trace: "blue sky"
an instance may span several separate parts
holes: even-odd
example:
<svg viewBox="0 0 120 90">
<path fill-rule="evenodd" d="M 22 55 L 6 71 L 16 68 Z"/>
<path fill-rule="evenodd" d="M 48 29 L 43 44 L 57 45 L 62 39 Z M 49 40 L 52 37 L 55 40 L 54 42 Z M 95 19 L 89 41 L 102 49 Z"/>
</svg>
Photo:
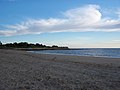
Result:
<svg viewBox="0 0 120 90">
<path fill-rule="evenodd" d="M 105 47 L 111 48 L 109 47 L 116 47 L 114 48 L 120 47 L 120 1 L 118 0 L 67 0 L 0 0 L 0 40 L 4 43 L 17 42 L 26 41 L 30 43 L 40 43 L 48 45 L 52 45 L 67 46 L 73 48 L 77 48 L 86 47 L 90 48 Z"/>
</svg>

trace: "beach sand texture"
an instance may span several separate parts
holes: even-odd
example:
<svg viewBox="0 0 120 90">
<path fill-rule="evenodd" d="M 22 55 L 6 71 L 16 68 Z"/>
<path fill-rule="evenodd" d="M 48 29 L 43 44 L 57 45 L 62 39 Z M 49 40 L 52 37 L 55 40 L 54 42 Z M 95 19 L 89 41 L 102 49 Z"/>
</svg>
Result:
<svg viewBox="0 0 120 90">
<path fill-rule="evenodd" d="M 5 50 L 1 49 L 0 52 L 0 90 L 120 90 L 120 59 L 108 58 L 88 57 L 73 56 L 59 55 L 39 54 L 30 53 L 30 52 L 11 50 Z"/>
</svg>

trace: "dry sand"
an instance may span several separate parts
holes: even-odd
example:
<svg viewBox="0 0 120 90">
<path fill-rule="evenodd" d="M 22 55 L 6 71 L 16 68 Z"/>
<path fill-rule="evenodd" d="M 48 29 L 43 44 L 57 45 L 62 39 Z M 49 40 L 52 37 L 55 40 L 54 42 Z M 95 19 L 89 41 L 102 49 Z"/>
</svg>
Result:
<svg viewBox="0 0 120 90">
<path fill-rule="evenodd" d="M 120 90 L 120 59 L 103 58 L 91 57 L 69 56 L 61 55 L 34 54 L 29 52 L 22 51 L 4 50 L 0 50 L 0 90 Z"/>
</svg>

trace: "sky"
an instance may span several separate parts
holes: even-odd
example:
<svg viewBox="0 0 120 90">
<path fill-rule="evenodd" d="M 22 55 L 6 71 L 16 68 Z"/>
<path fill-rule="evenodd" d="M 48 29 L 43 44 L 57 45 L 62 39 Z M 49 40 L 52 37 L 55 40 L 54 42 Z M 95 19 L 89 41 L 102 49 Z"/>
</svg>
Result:
<svg viewBox="0 0 120 90">
<path fill-rule="evenodd" d="M 71 48 L 120 48 L 120 0 L 0 0 L 0 41 L 3 43 L 21 42 L 36 43 L 41 43 L 46 45 L 50 45 L 67 46 Z"/>
</svg>

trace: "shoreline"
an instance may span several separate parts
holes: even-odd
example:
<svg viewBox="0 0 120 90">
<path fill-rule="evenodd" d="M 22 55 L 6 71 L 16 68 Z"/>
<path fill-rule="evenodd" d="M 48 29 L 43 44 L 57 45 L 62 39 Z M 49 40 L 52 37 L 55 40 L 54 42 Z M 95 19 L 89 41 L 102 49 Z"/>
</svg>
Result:
<svg viewBox="0 0 120 90">
<path fill-rule="evenodd" d="M 14 50 L 6 50 L 0 49 L 0 90 L 27 90 L 25 89 L 34 90 L 119 90 L 120 86 L 120 59 L 114 58 L 91 57 L 77 56 L 60 55 L 42 54 L 33 53 L 24 51 Z"/>
<path fill-rule="evenodd" d="M 82 62 L 90 63 L 103 64 L 109 64 L 113 65 L 111 64 L 115 65 L 120 66 L 120 58 L 116 58 L 104 57 L 100 57 L 88 56 L 84 56 L 70 55 L 56 54 L 45 54 L 39 53 L 41 54 L 37 53 L 32 53 L 34 54 L 39 55 L 43 55 L 43 58 L 45 56 L 49 58 L 50 59 L 51 59 L 55 57 L 57 58 L 57 60 L 63 59 L 60 61 L 64 61 L 62 60 L 70 62 L 72 61 L 73 62 L 79 62 L 77 63 Z M 33 52 L 29 52 L 31 53 Z"/>
<path fill-rule="evenodd" d="M 72 54 L 67 54 L 55 53 L 37 53 L 33 51 L 26 51 L 34 54 L 41 54 L 45 55 L 43 54 L 50 55 L 58 55 L 69 56 L 67 57 L 71 56 L 75 56 L 84 57 L 88 57 L 89 59 L 89 57 L 102 58 L 106 58 L 111 59 L 109 58 L 114 59 L 120 59 L 120 57 L 114 57 L 102 56 L 85 56 Z"/>
<path fill-rule="evenodd" d="M 58 55 L 63 55 L 74 56 L 87 57 L 96 57 L 109 58 L 114 58 L 112 59 L 116 58 L 120 59 L 120 58 L 119 54 L 117 57 L 117 55 L 109 54 L 104 53 L 105 52 L 109 52 L 105 50 L 104 52 L 103 50 L 103 53 L 98 53 L 100 52 L 97 47 L 96 50 L 97 48 L 96 53 L 94 53 L 91 51 L 89 50 L 94 50 L 96 48 L 89 49 L 91 48 L 82 48 L 84 49 L 74 49 L 64 50 L 60 51 L 62 50 L 55 50 L 55 53 L 54 50 L 46 50 L 48 49 L 44 50 L 32 50 L 28 51 L 30 50 L 27 51 L 30 52 L 41 54 L 45 54 Z M 85 51 L 83 50 L 87 50 L 89 51 L 84 52 Z M 86 53 L 86 52 L 90 52 L 91 53 Z M 107 47 L 106 49 L 108 50 Z M 113 48 L 108 48 L 111 49 Z M 76 51 L 71 51 L 74 50 Z M 80 51 L 82 50 L 84 51 Z M 67 53 L 68 52 L 70 53 Z M 80 52 L 82 53 L 79 53 Z"/>
</svg>

